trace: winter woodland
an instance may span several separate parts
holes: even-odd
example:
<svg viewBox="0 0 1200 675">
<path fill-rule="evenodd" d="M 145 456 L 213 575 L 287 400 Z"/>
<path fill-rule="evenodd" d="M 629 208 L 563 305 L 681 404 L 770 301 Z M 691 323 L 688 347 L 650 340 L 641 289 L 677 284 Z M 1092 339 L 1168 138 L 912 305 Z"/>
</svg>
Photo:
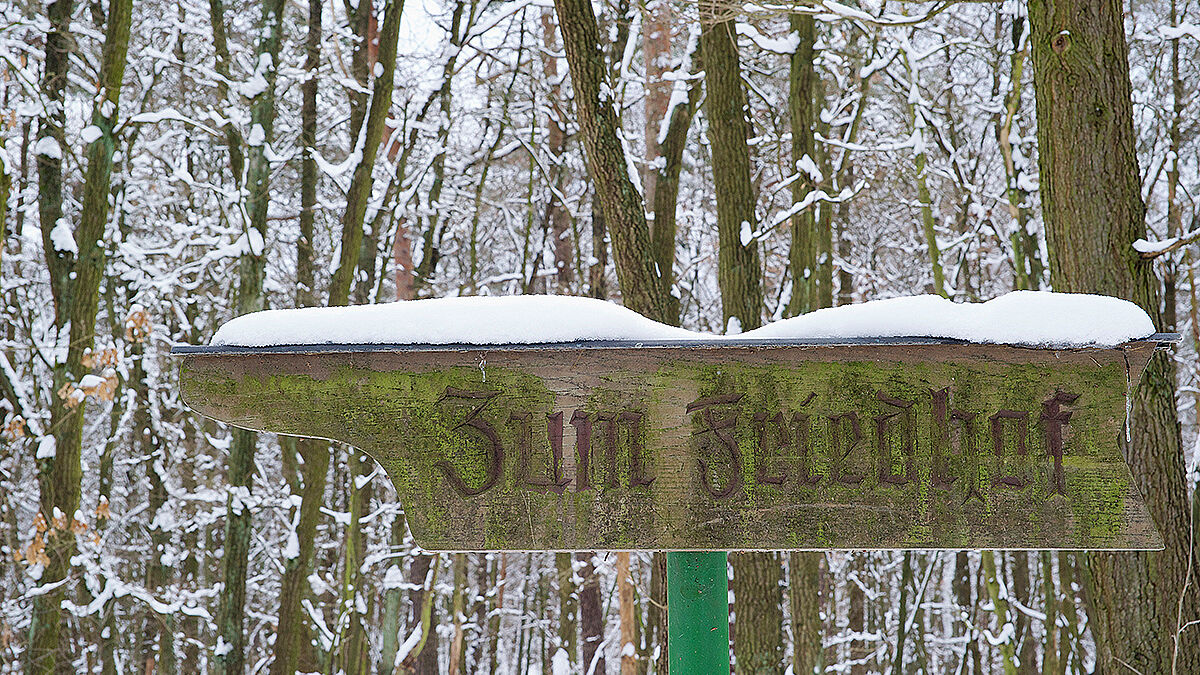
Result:
<svg viewBox="0 0 1200 675">
<path fill-rule="evenodd" d="M 378 303 L 460 295 L 560 294 L 606 298 L 662 322 L 711 333 L 735 333 L 826 307 L 926 292 L 969 303 L 1021 288 L 1101 293 L 1133 300 L 1183 343 L 1156 359 L 1131 400 L 1133 427 L 1126 449 L 1138 485 L 1168 544 L 1163 553 L 963 552 L 731 553 L 731 648 L 737 673 L 975 673 L 1200 672 L 1200 613 L 1194 495 L 1200 370 L 1195 276 L 1200 150 L 1196 140 L 1200 5 L 1174 0 L 1121 3 L 1085 0 L 765 2 L 588 0 L 0 0 L 0 419 L 0 673 L 666 673 L 664 555 L 649 553 L 427 554 L 413 545 L 387 475 L 363 454 L 339 444 L 238 431 L 192 414 L 180 401 L 172 343 L 207 344 L 221 323 L 256 309 Z"/>
</svg>

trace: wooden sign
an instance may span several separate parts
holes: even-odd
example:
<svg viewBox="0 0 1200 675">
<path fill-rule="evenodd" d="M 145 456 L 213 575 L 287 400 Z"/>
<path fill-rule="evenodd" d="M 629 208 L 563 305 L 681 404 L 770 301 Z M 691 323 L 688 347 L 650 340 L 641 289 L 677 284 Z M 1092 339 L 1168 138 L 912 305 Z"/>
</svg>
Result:
<svg viewBox="0 0 1200 675">
<path fill-rule="evenodd" d="M 245 428 L 343 441 L 368 453 L 390 474 L 419 546 L 431 550 L 963 548 L 1158 549 L 1164 545 L 1132 482 L 1120 448 L 1128 393 L 1159 343 L 1152 338 L 1109 349 L 1039 349 L 908 338 L 831 344 L 767 341 L 481 346 L 328 346 L 251 349 L 182 347 L 182 393 L 188 405 L 207 416 Z"/>
</svg>

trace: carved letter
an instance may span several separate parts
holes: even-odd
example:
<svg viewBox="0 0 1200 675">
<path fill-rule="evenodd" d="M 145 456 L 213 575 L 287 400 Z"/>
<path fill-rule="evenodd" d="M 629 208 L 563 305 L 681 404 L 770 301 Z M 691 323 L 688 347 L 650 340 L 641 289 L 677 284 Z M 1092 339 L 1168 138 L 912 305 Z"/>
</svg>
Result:
<svg viewBox="0 0 1200 675">
<path fill-rule="evenodd" d="M 576 428 L 576 448 L 577 456 L 576 479 L 576 491 L 581 491 L 592 488 L 589 475 L 589 462 L 591 447 L 591 434 L 592 426 L 588 413 L 577 409 L 573 413 L 569 423 Z"/>
<path fill-rule="evenodd" d="M 769 474 L 767 470 L 768 453 L 767 446 L 769 428 L 773 430 L 777 440 L 776 451 L 791 447 L 791 437 L 783 413 L 779 412 L 772 416 L 767 413 L 760 412 L 753 414 L 758 433 L 758 454 L 755 459 L 756 469 L 756 481 L 761 484 L 768 484 L 781 485 L 786 480 L 787 474 L 785 470 L 775 474 Z"/>
<path fill-rule="evenodd" d="M 687 406 L 686 412 L 690 414 L 698 412 L 706 427 L 700 431 L 701 442 L 711 448 L 717 445 L 729 453 L 731 465 L 731 475 L 726 484 L 719 489 L 714 488 L 708 477 L 708 464 L 703 457 L 698 458 L 701 482 L 706 492 L 715 498 L 719 499 L 731 496 L 742 486 L 742 480 L 740 449 L 736 440 L 729 430 L 735 427 L 738 415 L 736 411 L 723 418 L 718 419 L 713 415 L 712 407 L 719 405 L 730 405 L 738 402 L 743 396 L 739 394 L 708 397 L 696 400 Z M 719 443 L 713 443 L 712 437 L 716 438 Z"/>
<path fill-rule="evenodd" d="M 936 488 L 949 489 L 958 478 L 949 467 L 949 457 L 953 455 L 966 459 L 973 469 L 977 460 L 974 422 L 977 414 L 956 408 L 948 411 L 950 391 L 947 387 L 939 390 L 931 390 L 932 400 L 932 414 L 931 437 L 933 439 L 931 481 Z M 968 492 L 963 501 L 964 504 L 973 496 L 981 502 L 986 502 L 978 490 L 976 472 L 972 472 L 968 479 Z M 953 444 L 951 440 L 951 424 L 956 422 L 959 426 L 959 441 L 957 451 L 953 451 Z"/>
<path fill-rule="evenodd" d="M 615 488 L 619 487 L 617 458 L 618 460 L 618 439 L 617 416 L 610 414 L 597 415 L 597 422 L 604 422 L 604 426 L 606 442 L 605 451 L 608 462 L 608 475 L 606 486 L 610 488 Z"/>
<path fill-rule="evenodd" d="M 646 476 L 642 455 L 642 412 L 625 411 L 620 414 L 620 421 L 624 423 L 629 437 L 630 467 L 630 487 L 648 486 L 654 482 L 655 478 Z"/>
<path fill-rule="evenodd" d="M 518 423 L 518 453 L 517 480 L 522 486 L 541 492 L 551 491 L 561 495 L 566 481 L 561 478 L 562 438 L 562 412 L 548 414 L 548 433 L 552 451 L 551 478 L 533 478 L 532 457 L 533 433 L 531 421 L 532 415 L 526 412 L 515 412 L 510 414 L 510 421 Z M 555 433 L 557 423 L 557 440 Z"/>
<path fill-rule="evenodd" d="M 800 484 L 812 486 L 818 484 L 822 477 L 821 475 L 813 475 L 810 470 L 809 463 L 812 452 L 811 441 L 811 429 L 812 423 L 809 415 L 798 413 L 794 413 L 792 422 L 795 429 L 800 468 Z"/>
<path fill-rule="evenodd" d="M 913 402 L 890 397 L 882 391 L 877 391 L 877 399 L 887 405 L 900 408 L 900 411 L 875 416 L 877 447 L 880 464 L 879 476 L 881 483 L 889 483 L 895 485 L 904 485 L 912 480 L 915 427 L 912 411 Z M 892 463 L 893 453 L 887 441 L 887 437 L 891 421 L 901 415 L 901 433 L 903 438 L 901 450 L 905 461 L 905 476 L 892 473 Z"/>
<path fill-rule="evenodd" d="M 1065 484 L 1062 464 L 1063 452 L 1063 432 L 1073 412 L 1063 409 L 1059 406 L 1063 404 L 1072 404 L 1079 398 L 1079 394 L 1072 394 L 1059 390 L 1048 400 L 1043 402 L 1043 411 L 1040 418 L 1043 422 L 1046 445 L 1048 454 L 1054 458 L 1054 465 L 1051 480 L 1051 492 L 1065 496 Z"/>
<path fill-rule="evenodd" d="M 999 461 L 1003 463 L 1004 451 L 1004 432 L 1003 423 L 1005 419 L 1015 420 L 1017 425 L 1017 450 L 1016 455 L 1023 456 L 1027 455 L 1026 439 L 1028 427 L 1029 412 L 1025 411 L 1000 410 L 990 417 L 994 453 Z M 1018 489 L 1025 487 L 1028 483 L 1028 479 L 1014 474 L 997 478 L 996 482 L 1007 487 Z"/>
<path fill-rule="evenodd" d="M 949 397 L 949 387 L 938 390 L 930 390 L 932 395 L 931 414 L 931 426 L 930 431 L 932 443 L 931 451 L 932 455 L 931 480 L 934 487 L 948 489 L 957 478 L 947 469 L 948 457 L 950 453 L 950 429 L 948 417 Z"/>
<path fill-rule="evenodd" d="M 490 423 L 480 417 L 481 412 L 498 392 L 488 391 L 470 391 L 447 387 L 439 403 L 448 400 L 459 399 L 479 402 L 470 411 L 464 421 L 450 430 L 455 431 L 465 428 L 474 429 L 486 443 L 485 448 L 490 457 L 484 481 L 476 488 L 470 488 L 449 462 L 442 460 L 435 464 L 443 473 L 454 489 L 464 496 L 473 496 L 481 494 L 495 485 L 501 477 L 504 459 L 504 449 L 500 438 Z"/>
<path fill-rule="evenodd" d="M 851 411 L 844 413 L 829 416 L 830 447 L 831 459 L 837 458 L 831 462 L 831 472 L 836 480 L 845 484 L 856 485 L 862 483 L 866 475 L 844 473 L 842 469 L 842 463 L 863 440 L 863 436 L 856 412 Z M 842 441 L 843 421 L 849 422 L 851 430 L 851 436 L 844 444 Z"/>
</svg>

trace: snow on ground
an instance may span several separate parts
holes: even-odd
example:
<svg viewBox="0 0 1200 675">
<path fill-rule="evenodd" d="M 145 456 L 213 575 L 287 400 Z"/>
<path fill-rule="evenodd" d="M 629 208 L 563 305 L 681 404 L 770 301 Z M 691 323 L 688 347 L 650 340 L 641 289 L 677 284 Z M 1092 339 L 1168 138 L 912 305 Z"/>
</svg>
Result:
<svg viewBox="0 0 1200 675">
<path fill-rule="evenodd" d="M 324 344 L 482 344 L 567 342 L 581 340 L 659 340 L 726 339 L 660 324 L 614 303 L 579 297 L 534 295 L 526 296 L 441 298 L 364 306 L 273 310 L 244 315 L 220 327 L 212 341 L 212 345 L 249 347 Z M 741 339 L 789 339 L 885 337 L 941 337 L 988 343 L 1052 346 L 1115 345 L 1155 333 L 1150 317 L 1133 303 L 1111 297 L 1043 292 L 1017 291 L 983 303 L 956 303 L 935 295 L 901 297 L 821 310 L 730 337 Z"/>
</svg>

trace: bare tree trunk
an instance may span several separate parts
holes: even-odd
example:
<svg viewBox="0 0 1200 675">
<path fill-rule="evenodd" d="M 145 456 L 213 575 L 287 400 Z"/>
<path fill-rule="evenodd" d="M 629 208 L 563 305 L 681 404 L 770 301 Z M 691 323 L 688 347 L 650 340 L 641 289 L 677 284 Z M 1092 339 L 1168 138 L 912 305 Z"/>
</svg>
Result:
<svg viewBox="0 0 1200 675">
<path fill-rule="evenodd" d="M 384 20 L 379 36 L 378 64 L 382 73 L 374 79 L 370 104 L 364 131 L 356 145 L 362 152 L 356 165 L 347 194 L 346 208 L 342 220 L 340 257 L 337 268 L 331 280 L 328 304 L 333 307 L 347 304 L 362 245 L 364 219 L 373 181 L 372 175 L 379 148 L 382 142 L 388 112 L 391 105 L 399 28 L 403 7 L 403 0 L 392 0 L 386 5 Z"/>
<path fill-rule="evenodd" d="M 415 557 L 410 565 L 409 580 L 411 590 L 409 594 L 409 603 L 412 609 L 412 615 L 409 622 L 410 630 L 420 631 L 420 639 L 401 664 L 400 672 L 413 675 L 439 675 L 436 628 L 437 622 L 435 608 L 436 603 L 434 589 L 440 561 L 427 554 L 422 554 Z"/>
<path fill-rule="evenodd" d="M 1015 631 L 1010 623 L 1007 595 L 1001 589 L 1002 578 L 995 562 L 995 554 L 991 551 L 982 551 L 981 554 L 984 582 L 993 606 L 993 612 L 996 618 L 997 632 L 1003 670 L 1006 675 L 1016 675 L 1014 643 Z"/>
<path fill-rule="evenodd" d="M 928 254 L 932 276 L 933 293 L 949 298 L 945 283 L 940 251 L 936 233 L 932 199 L 928 186 L 927 156 L 926 147 L 925 130 L 928 125 L 924 110 L 909 99 L 908 110 L 913 126 L 912 135 L 919 140 L 915 148 L 914 167 L 922 230 Z M 905 50 L 904 59 L 907 75 L 913 81 L 910 86 L 914 88 L 918 86 L 919 71 L 913 67 L 911 58 Z"/>
<path fill-rule="evenodd" d="M 408 624 L 409 631 L 420 630 L 423 637 L 417 647 L 410 651 L 401 667 L 400 672 L 425 675 L 437 672 L 437 657 L 436 638 L 429 640 L 434 634 L 432 608 L 434 600 L 431 580 L 436 573 L 436 565 L 433 557 L 428 554 L 417 554 L 411 561 L 407 579 L 410 589 L 408 596 L 408 602 L 411 612 Z M 429 670 L 431 658 L 433 662 L 433 670 Z"/>
<path fill-rule="evenodd" d="M 709 122 L 708 136 L 712 149 L 713 179 L 716 192 L 719 247 L 718 258 L 718 284 L 721 290 L 723 322 L 727 332 L 736 333 L 761 326 L 763 309 L 758 247 L 754 234 L 757 223 L 747 140 L 750 131 L 747 117 L 748 104 L 742 81 L 733 19 L 727 17 L 728 9 L 712 0 L 703 0 L 700 6 L 702 31 L 700 44 L 705 66 L 705 85 L 707 89 L 706 116 Z"/>
<path fill-rule="evenodd" d="M 465 610 L 464 600 L 467 584 L 466 554 L 458 553 L 454 555 L 454 587 L 452 603 L 452 615 L 453 634 L 450 649 L 447 672 L 452 673 L 466 673 L 465 658 L 464 627 L 463 623 Z"/>
<path fill-rule="evenodd" d="M 631 180 L 621 139 L 619 122 L 613 103 L 597 25 L 591 4 L 588 0 L 556 0 L 555 4 L 574 90 L 577 117 L 586 152 L 590 178 L 605 226 L 611 234 L 613 251 L 624 305 L 652 319 L 666 321 L 670 313 L 669 295 L 657 281 L 642 197 Z M 593 295 L 598 291 L 593 283 Z"/>
<path fill-rule="evenodd" d="M 1018 647 L 1018 658 L 1017 669 L 1019 673 L 1037 673 L 1037 663 L 1031 621 L 1024 612 L 1018 610 L 1013 613 L 1016 632 L 1014 644 Z M 1012 589 L 1015 599 L 1027 607 L 1033 606 L 1031 581 L 1029 571 L 1029 554 L 1023 551 L 1014 551 L 1005 555 L 1011 559 L 1013 583 Z"/>
<path fill-rule="evenodd" d="M 904 656 L 906 647 L 909 591 L 913 581 L 911 551 L 903 551 L 902 556 L 902 568 L 899 591 L 898 622 L 896 645 L 893 656 L 892 673 L 903 673 L 905 662 Z"/>
<path fill-rule="evenodd" d="M 268 85 L 251 100 L 251 122 L 253 130 L 247 160 L 247 195 L 245 209 L 248 216 L 243 235 L 246 243 L 239 265 L 237 312 L 243 314 L 263 309 L 264 300 L 263 289 L 265 272 L 267 229 L 267 211 L 269 200 L 269 163 L 264 149 L 272 140 L 275 115 L 275 85 L 282 27 L 283 0 L 272 0 L 262 5 L 257 69 Z M 233 489 L 227 500 L 226 519 L 224 531 L 223 585 L 218 613 L 219 642 L 216 659 L 218 671 L 224 675 L 239 675 L 244 671 L 245 646 L 243 629 L 246 576 L 249 550 L 251 515 L 240 494 L 251 487 L 257 435 L 244 429 L 233 429 L 226 481 Z M 214 30 L 224 31 L 224 15 L 213 15 Z"/>
<path fill-rule="evenodd" d="M 502 617 L 504 609 L 504 598 L 508 580 L 507 569 L 507 553 L 499 553 L 492 567 L 491 583 L 485 586 L 494 589 L 489 621 L 489 647 L 488 652 L 489 666 L 488 671 L 489 675 L 493 675 L 497 673 L 500 644 Z"/>
<path fill-rule="evenodd" d="M 859 635 L 863 634 L 866 628 L 865 615 L 865 605 L 866 597 L 857 578 L 865 568 L 863 561 L 864 552 L 854 553 L 849 565 L 853 576 L 847 583 L 849 589 L 848 616 L 848 629 L 852 634 Z M 850 640 L 848 647 L 848 656 L 850 660 L 850 675 L 865 675 L 868 670 L 866 661 L 871 652 L 862 638 Z"/>
<path fill-rule="evenodd" d="M 783 599 L 780 581 L 782 568 L 777 553 L 749 553 L 740 552 L 729 555 L 734 571 L 731 586 L 734 599 L 733 605 L 736 633 L 732 638 L 738 673 L 769 674 L 780 674 L 784 673 L 783 616 Z"/>
<path fill-rule="evenodd" d="M 571 241 L 568 237 L 570 214 L 561 199 L 566 184 L 565 155 L 566 134 L 564 129 L 566 117 L 557 57 L 552 55 L 559 50 L 553 13 L 547 9 L 543 9 L 541 15 L 543 38 L 546 49 L 541 55 L 546 78 L 550 83 L 547 129 L 547 146 L 553 166 L 553 186 L 547 198 L 545 219 L 550 235 L 556 273 L 556 289 L 558 293 L 568 293 L 574 278 Z"/>
<path fill-rule="evenodd" d="M 792 552 L 789 561 L 789 595 L 793 632 L 793 675 L 810 675 L 822 671 L 822 636 L 824 627 L 820 617 L 821 599 L 819 592 L 822 553 L 804 552 Z"/>
<path fill-rule="evenodd" d="M 306 630 L 301 603 L 307 592 L 307 578 L 311 571 L 315 532 L 328 472 L 329 448 L 327 443 L 313 439 L 295 439 L 290 448 L 285 447 L 284 452 L 294 451 L 302 462 L 298 492 L 301 499 L 295 527 L 296 547 L 293 555 L 286 556 L 279 597 L 280 601 L 273 660 L 270 667 L 270 675 L 291 675 L 297 671 Z M 316 162 L 317 97 L 322 15 L 322 0 L 309 0 L 308 31 L 305 45 L 307 80 L 302 84 L 301 139 L 303 153 L 301 168 L 301 204 L 296 252 L 296 307 L 315 306 L 314 220 L 317 198 L 318 169 Z"/>
<path fill-rule="evenodd" d="M 1167 237 L 1171 238 L 1180 234 L 1182 227 L 1182 211 L 1178 197 L 1180 178 L 1179 168 L 1181 145 L 1181 135 L 1180 128 L 1185 96 L 1179 66 L 1179 39 L 1173 39 L 1171 43 L 1172 114 L 1169 129 L 1169 150 L 1167 178 L 1168 195 L 1167 228 Z M 1177 297 L 1177 268 L 1175 256 L 1163 256 L 1163 329 L 1174 333 L 1177 325 L 1176 313 Z M 1177 0 L 1170 0 L 1169 21 L 1172 26 L 1178 25 L 1178 15 Z"/>
<path fill-rule="evenodd" d="M 789 16 L 789 28 L 798 39 L 797 47 L 790 56 L 788 102 L 791 136 L 791 164 L 789 168 L 796 176 L 791 186 L 793 207 L 802 203 L 817 187 L 823 176 L 818 168 L 814 137 L 814 81 L 816 77 L 814 65 L 815 18 L 808 14 L 793 14 Z M 820 307 L 819 243 L 821 239 L 816 212 L 819 208 L 827 209 L 828 205 L 817 206 L 815 201 L 791 217 L 791 243 L 789 253 L 789 268 L 792 279 L 792 290 L 785 316 L 795 316 L 812 311 Z"/>
<path fill-rule="evenodd" d="M 151 409 L 154 399 L 150 391 L 145 364 L 146 356 L 142 337 L 134 335 L 132 349 L 131 387 L 134 393 L 133 429 L 141 431 L 135 434 L 138 452 L 147 459 L 146 474 L 148 486 L 147 504 L 152 515 L 150 537 L 152 551 L 167 552 L 172 534 L 159 525 L 159 515 L 167 500 L 166 471 L 170 464 L 168 454 L 155 428 L 155 417 Z M 143 629 L 141 641 L 143 672 L 152 672 L 164 675 L 174 675 L 176 667 L 174 648 L 174 613 L 160 615 L 147 607 L 143 611 Z M 163 562 L 163 554 L 150 555 L 146 570 L 146 589 L 160 597 L 165 595 L 173 567 Z"/>
<path fill-rule="evenodd" d="M 672 291 L 674 283 L 674 265 L 677 229 L 677 207 L 680 178 L 683 167 L 683 156 L 690 128 L 701 99 L 700 79 L 696 78 L 687 83 L 677 81 L 673 83 L 679 95 L 686 88 L 684 101 L 677 103 L 658 129 L 656 168 L 654 173 L 653 192 L 647 191 L 653 200 L 654 216 L 651 239 L 659 280 L 668 295 L 671 310 L 664 321 L 676 326 L 679 321 L 679 298 Z M 689 40 L 679 65 L 689 72 L 698 60 L 698 37 L 694 33 Z"/>
<path fill-rule="evenodd" d="M 650 555 L 652 568 L 650 580 L 651 590 L 647 614 L 647 638 L 645 642 L 645 653 L 643 657 L 647 665 L 654 659 L 655 675 L 669 675 L 669 658 L 667 632 L 667 588 L 666 583 L 667 573 L 666 569 L 667 557 L 664 552 L 655 552 Z"/>
<path fill-rule="evenodd" d="M 71 672 L 72 644 L 61 638 L 66 583 L 75 549 L 74 518 L 80 499 L 82 471 L 81 458 L 83 423 L 86 401 L 76 397 L 77 383 L 87 371 L 82 358 L 93 345 L 100 284 L 106 265 L 103 238 L 108 215 L 116 125 L 130 29 L 132 0 L 110 1 L 99 80 L 101 88 L 94 101 L 90 124 L 101 132 L 87 147 L 87 162 L 78 227 L 74 232 L 75 254 L 55 244 L 54 229 L 70 227 L 62 217 L 61 161 L 65 118 L 63 99 L 71 47 L 70 24 L 72 2 L 60 0 L 47 6 L 49 26 L 41 91 L 47 103 L 47 113 L 41 123 L 39 144 L 53 144 L 58 153 L 48 149 L 38 153 L 39 201 L 44 248 L 55 304 L 55 328 L 66 333 L 66 358 L 54 365 L 49 427 L 54 434 L 40 440 L 37 455 L 40 514 L 48 527 L 44 535 L 44 569 L 38 583 L 47 590 L 33 598 L 29 641 L 26 654 L 26 672 L 35 675 Z"/>
<path fill-rule="evenodd" d="M 427 198 L 427 206 L 431 214 L 427 217 L 422 239 L 423 256 L 413 276 L 418 287 L 427 284 L 434 276 L 441 258 L 441 241 L 446 220 L 440 202 L 445 179 L 445 160 L 451 122 L 452 80 L 463 37 L 463 26 L 464 10 L 468 8 L 465 0 L 456 0 L 452 11 L 448 38 L 450 43 L 442 70 L 442 84 L 436 94 L 440 114 L 437 124 L 437 143 L 431 169 L 432 179 Z M 469 13 L 467 17 L 467 28 L 472 25 L 476 4 L 475 0 L 470 0 Z"/>
<path fill-rule="evenodd" d="M 600 597 L 599 580 L 592 562 L 593 552 L 576 553 L 576 559 L 583 564 L 581 572 L 582 581 L 579 596 L 582 651 L 581 671 L 586 674 L 603 675 L 607 672 L 603 652 L 600 648 L 604 638 L 604 628 Z"/>
<path fill-rule="evenodd" d="M 1013 250 L 1014 286 L 1015 290 L 1037 290 L 1042 286 L 1043 266 L 1036 234 L 1029 231 L 1029 209 L 1024 205 L 1029 195 L 1018 179 L 1019 172 L 1027 171 L 1029 167 L 1016 165 L 1016 157 L 1011 141 L 1014 122 L 1020 105 L 1025 62 L 1028 56 L 1028 39 L 1022 39 L 1025 28 L 1024 17 L 1015 17 L 1012 32 L 1013 49 L 1010 58 L 1010 90 L 1005 94 L 1004 113 L 997 127 L 997 139 L 1004 163 L 1007 187 L 1008 209 L 1013 222 L 1013 230 L 1009 240 Z"/>
<path fill-rule="evenodd" d="M 579 662 L 578 645 L 579 619 L 579 606 L 572 557 L 570 553 L 555 553 L 555 559 L 558 583 L 559 609 L 558 629 L 560 647 L 567 655 L 572 668 Z"/>
<path fill-rule="evenodd" d="M 1045 619 L 1043 623 L 1044 636 L 1042 642 L 1042 664 L 1041 671 L 1042 675 L 1055 675 L 1058 671 L 1058 646 L 1060 638 L 1060 631 L 1058 627 L 1058 597 L 1053 575 L 1052 551 L 1040 551 L 1039 557 L 1042 573 L 1042 591 Z"/>
<path fill-rule="evenodd" d="M 1122 4 L 1116 0 L 1037 0 L 1030 5 L 1038 130 L 1040 182 L 1054 290 L 1114 295 L 1137 303 L 1162 327 L 1158 282 L 1150 262 L 1141 260 L 1131 245 L 1146 234 L 1132 118 L 1131 88 Z M 1175 367 L 1169 354 L 1154 355 L 1133 397 L 1130 427 L 1124 449 L 1136 485 L 1163 535 L 1165 548 L 1161 553 L 1089 553 L 1088 613 L 1099 652 L 1099 666 L 1107 672 L 1130 668 L 1143 672 L 1200 672 L 1200 639 L 1182 633 L 1182 624 L 1200 617 L 1200 594 L 1195 583 L 1185 586 L 1190 561 L 1200 543 L 1191 540 L 1191 525 L 1178 418 L 1174 403 Z"/>
<path fill-rule="evenodd" d="M 637 675 L 638 666 L 636 649 L 638 641 L 635 594 L 635 590 L 631 575 L 630 552 L 617 552 L 616 557 L 616 565 L 621 644 L 620 675 Z"/>
</svg>

